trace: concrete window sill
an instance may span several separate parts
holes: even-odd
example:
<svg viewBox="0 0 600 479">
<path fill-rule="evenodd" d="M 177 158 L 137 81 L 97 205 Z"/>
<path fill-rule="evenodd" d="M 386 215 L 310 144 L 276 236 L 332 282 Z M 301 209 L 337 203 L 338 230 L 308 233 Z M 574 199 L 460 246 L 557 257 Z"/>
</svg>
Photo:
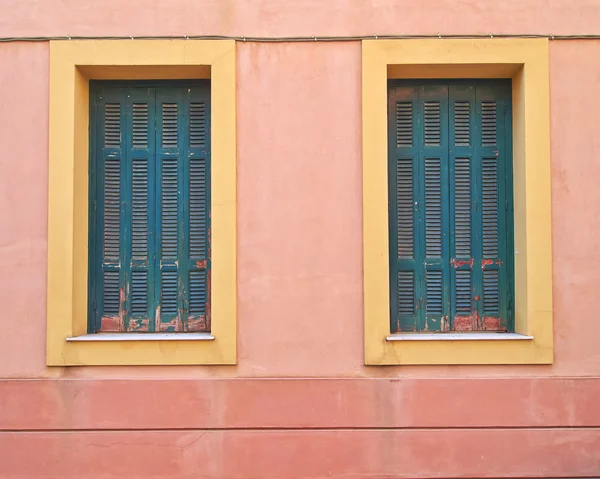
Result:
<svg viewBox="0 0 600 479">
<path fill-rule="evenodd" d="M 211 333 L 98 333 L 65 338 L 67 342 L 110 342 L 133 341 L 210 341 L 215 339 Z"/>
<path fill-rule="evenodd" d="M 486 333 L 406 333 L 392 334 L 386 337 L 386 341 L 483 341 L 495 341 L 534 340 L 533 336 L 524 335 L 516 333 L 497 333 L 490 332 Z"/>
</svg>

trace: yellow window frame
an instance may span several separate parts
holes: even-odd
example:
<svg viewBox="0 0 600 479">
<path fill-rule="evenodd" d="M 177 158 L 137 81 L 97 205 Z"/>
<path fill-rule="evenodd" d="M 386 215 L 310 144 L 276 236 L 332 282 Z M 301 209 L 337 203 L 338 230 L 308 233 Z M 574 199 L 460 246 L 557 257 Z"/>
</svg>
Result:
<svg viewBox="0 0 600 479">
<path fill-rule="evenodd" d="M 95 365 L 125 365 L 236 364 L 237 299 L 236 286 L 236 120 L 235 41 L 155 40 L 77 40 L 79 41 L 50 41 L 49 170 L 47 327 L 47 366 Z M 89 80 L 185 79 L 210 77 L 212 137 L 211 245 L 212 273 L 211 294 L 212 336 L 211 340 L 167 339 L 138 339 L 129 335 L 109 341 L 67 341 L 67 339 L 86 335 L 88 320 L 88 223 L 89 107 Z"/>
<path fill-rule="evenodd" d="M 440 39 L 408 40 L 363 40 L 362 46 L 363 213 L 364 317 L 365 363 L 371 365 L 481 364 L 551 364 L 553 360 L 551 211 L 549 80 L 549 51 L 547 39 Z M 387 79 L 432 79 L 461 78 L 511 78 L 513 99 L 514 233 L 515 255 L 515 332 L 523 337 L 507 336 L 502 341 L 476 334 L 469 339 L 448 336 L 441 340 L 390 340 L 390 310 L 387 163 Z"/>
</svg>

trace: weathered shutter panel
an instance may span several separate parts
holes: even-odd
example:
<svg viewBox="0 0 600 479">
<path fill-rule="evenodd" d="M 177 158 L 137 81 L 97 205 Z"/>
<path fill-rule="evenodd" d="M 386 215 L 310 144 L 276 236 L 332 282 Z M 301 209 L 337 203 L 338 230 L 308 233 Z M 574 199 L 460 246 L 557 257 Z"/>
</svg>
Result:
<svg viewBox="0 0 600 479">
<path fill-rule="evenodd" d="M 209 239 L 210 231 L 210 125 L 209 92 L 206 88 L 192 87 L 175 90 L 157 90 L 157 108 L 160 118 L 161 132 L 157 137 L 157 148 L 161 153 L 161 174 L 159 195 L 161 208 L 160 235 L 161 252 L 160 273 L 160 331 L 210 331 L 210 299 L 209 295 L 210 269 Z"/>
<path fill-rule="evenodd" d="M 477 321 L 475 297 L 474 259 L 477 239 L 474 234 L 477 193 L 475 187 L 476 158 L 474 141 L 477 136 L 475 125 L 475 87 L 471 85 L 451 85 L 449 89 L 450 147 L 450 206 L 451 210 L 450 235 L 450 248 L 452 272 L 450 276 L 451 286 L 451 306 L 450 329 L 457 331 L 477 329 Z"/>
<path fill-rule="evenodd" d="M 91 332 L 126 331 L 146 332 L 161 331 L 210 331 L 210 250 L 209 246 L 210 224 L 210 95 L 208 85 L 186 87 L 98 87 L 93 92 L 92 113 L 96 147 L 89 192 L 96 198 L 90 211 L 91 224 L 90 248 L 96 252 L 90 260 L 90 327 Z"/>
<path fill-rule="evenodd" d="M 187 228 L 185 255 L 185 280 L 187 284 L 188 296 L 186 300 L 185 316 L 186 329 L 190 331 L 210 331 L 210 302 L 209 293 L 210 271 L 209 243 L 210 225 L 209 205 L 210 191 L 210 165 L 209 161 L 210 141 L 210 132 L 208 119 L 210 115 L 207 91 L 197 88 L 192 88 L 187 90 L 184 107 L 188 113 L 185 123 L 188 135 L 186 170 L 187 184 L 185 200 L 185 212 Z"/>
<path fill-rule="evenodd" d="M 392 323 L 391 331 L 443 330 L 446 326 L 447 310 L 447 286 L 448 262 L 444 260 L 448 254 L 447 237 L 444 233 L 448 212 L 444 199 L 447 195 L 447 112 L 447 89 L 436 87 L 399 87 L 394 89 L 390 99 L 390 131 L 395 133 L 390 137 L 390 182 L 389 189 L 390 201 L 390 254 Z"/>
<path fill-rule="evenodd" d="M 420 203 L 424 205 L 424 216 L 421 212 L 421 224 L 424 224 L 424 239 L 425 247 L 424 254 L 419 260 L 419 264 L 424 264 L 424 281 L 422 294 L 425 304 L 424 322 L 419 324 L 419 330 L 436 331 L 443 331 L 447 329 L 448 307 L 448 277 L 449 266 L 447 225 L 448 221 L 448 178 L 448 106 L 447 102 L 448 90 L 446 86 L 427 86 L 419 88 L 419 104 L 423 119 L 423 134 L 421 142 L 422 146 L 418 160 L 422 166 L 418 182 L 424 194 L 420 197 Z"/>
<path fill-rule="evenodd" d="M 451 201 L 451 261 L 453 272 L 451 276 L 452 301 L 451 308 L 451 329 L 457 331 L 507 330 L 510 317 L 508 309 L 508 295 L 511 290 L 512 260 L 508 253 L 513 233 L 507 220 L 508 198 L 505 185 L 512 183 L 510 161 L 507 150 L 505 112 L 510 90 L 504 86 L 490 86 L 480 83 L 475 85 L 463 84 L 450 86 L 450 133 L 454 140 L 450 149 L 451 183 L 450 187 Z"/>
<path fill-rule="evenodd" d="M 396 88 L 390 98 L 389 110 L 390 132 L 395 132 L 390 137 L 389 193 L 390 199 L 390 234 L 391 310 L 391 331 L 417 331 L 417 317 L 420 306 L 418 299 L 420 292 L 420 275 L 417 265 L 419 252 L 417 232 L 418 224 L 418 210 L 417 206 L 418 192 L 416 181 L 418 172 L 418 136 L 414 133 L 418 132 L 417 114 L 418 110 L 418 95 L 417 88 Z"/>
<path fill-rule="evenodd" d="M 97 243 L 95 264 L 99 267 L 95 279 L 97 294 L 93 302 L 96 309 L 96 327 L 108 331 L 119 331 L 123 325 L 123 311 L 124 291 L 126 279 L 122 261 L 124 250 L 124 233 L 121 222 L 123 201 L 126 193 L 124 189 L 125 183 L 124 172 L 125 168 L 124 139 L 126 127 L 126 97 L 119 91 L 105 91 L 100 97 L 97 103 L 98 133 L 96 137 L 98 152 L 96 167 L 96 174 L 98 181 L 95 187 L 96 195 L 97 227 L 98 233 L 94 239 Z"/>
<path fill-rule="evenodd" d="M 130 88 L 128 92 L 128 111 L 130 115 L 127 123 L 131 128 L 131 135 L 128 135 L 130 165 L 131 205 L 129 210 L 130 228 L 128 242 L 130 246 L 129 265 L 129 287 L 126 294 L 128 314 L 125 321 L 125 331 L 151 331 L 152 327 L 154 296 L 152 288 L 154 281 L 154 219 L 151 201 L 153 197 L 152 187 L 155 175 L 154 168 L 154 88 Z"/>
<path fill-rule="evenodd" d="M 421 86 L 407 83 L 390 89 L 389 127 L 390 135 L 389 195 L 390 199 L 390 251 L 391 331 L 441 331 L 506 330 L 511 328 L 512 310 L 512 172 L 509 148 L 510 115 L 506 113 L 510 105 L 510 85 L 456 82 L 449 85 L 426 84 Z"/>
<path fill-rule="evenodd" d="M 183 145 L 183 125 L 182 96 L 180 90 L 173 88 L 163 88 L 156 91 L 156 101 L 157 119 L 156 130 L 157 172 L 157 227 L 161 229 L 157 235 L 159 258 L 155 265 L 159 303 L 157 311 L 157 331 L 170 332 L 183 330 L 183 298 L 184 290 L 180 278 L 181 271 L 179 259 L 183 251 L 182 241 L 183 233 L 183 205 L 182 200 L 183 172 L 180 164 L 184 156 Z"/>
<path fill-rule="evenodd" d="M 477 187 L 481 206 L 477 213 L 477 235 L 479 247 L 475 260 L 479 266 L 476 297 L 479 297 L 477 312 L 479 322 L 477 330 L 507 330 L 509 318 L 508 304 L 512 289 L 512 257 L 511 253 L 512 229 L 507 220 L 509 205 L 512 195 L 507 193 L 507 187 L 512 186 L 511 164 L 507 149 L 507 136 L 506 111 L 510 97 L 507 86 L 497 87 L 483 85 L 476 87 L 476 111 L 478 126 L 477 163 L 479 167 Z"/>
</svg>

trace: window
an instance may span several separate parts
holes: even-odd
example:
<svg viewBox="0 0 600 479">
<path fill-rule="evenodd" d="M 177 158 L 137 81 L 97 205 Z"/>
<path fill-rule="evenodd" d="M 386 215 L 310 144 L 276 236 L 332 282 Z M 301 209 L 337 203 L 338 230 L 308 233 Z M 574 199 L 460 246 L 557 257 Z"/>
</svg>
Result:
<svg viewBox="0 0 600 479">
<path fill-rule="evenodd" d="M 228 40 L 134 40 L 75 40 L 50 42 L 49 74 L 48 267 L 46 364 L 50 366 L 135 365 L 217 365 L 237 363 L 236 130 L 236 42 Z M 169 199 L 163 216 L 160 201 L 164 192 Z M 112 200 L 104 204 L 105 187 Z M 205 163 L 195 161 L 205 154 Z M 110 234 L 104 235 L 105 221 Z"/>
<path fill-rule="evenodd" d="M 390 40 L 362 40 L 363 281 L 365 365 L 551 364 L 553 360 L 549 73 L 549 55 L 547 39 L 414 39 Z M 489 127 L 495 105 L 496 129 Z M 400 118 L 398 131 L 393 121 Z"/>
<path fill-rule="evenodd" d="M 89 332 L 210 332 L 210 86 L 208 80 L 185 84 L 177 83 L 137 82 L 133 83 L 93 82 L 90 91 L 91 103 L 90 226 L 90 317 Z"/>
<path fill-rule="evenodd" d="M 446 81 L 412 82 L 391 80 L 389 84 L 389 164 L 390 304 L 391 332 L 513 331 L 513 234 L 511 128 L 511 81 Z"/>
</svg>

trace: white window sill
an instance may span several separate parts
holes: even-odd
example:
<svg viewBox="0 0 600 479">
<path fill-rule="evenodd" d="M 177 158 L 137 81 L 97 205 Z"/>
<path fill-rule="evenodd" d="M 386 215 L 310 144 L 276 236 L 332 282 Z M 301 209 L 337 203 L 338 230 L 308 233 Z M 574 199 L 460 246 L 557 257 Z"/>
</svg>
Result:
<svg viewBox="0 0 600 479">
<path fill-rule="evenodd" d="M 204 333 L 105 333 L 89 334 L 66 338 L 66 342 L 97 342 L 108 341 L 112 342 L 129 341 L 206 341 L 215 340 L 214 336 L 210 333 L 202 332 Z"/>
<path fill-rule="evenodd" d="M 533 336 L 529 336 L 516 333 L 496 333 L 492 332 L 484 333 L 470 333 L 401 333 L 389 335 L 386 339 L 388 341 L 471 341 L 492 340 L 496 341 L 513 340 L 534 340 Z"/>
</svg>

